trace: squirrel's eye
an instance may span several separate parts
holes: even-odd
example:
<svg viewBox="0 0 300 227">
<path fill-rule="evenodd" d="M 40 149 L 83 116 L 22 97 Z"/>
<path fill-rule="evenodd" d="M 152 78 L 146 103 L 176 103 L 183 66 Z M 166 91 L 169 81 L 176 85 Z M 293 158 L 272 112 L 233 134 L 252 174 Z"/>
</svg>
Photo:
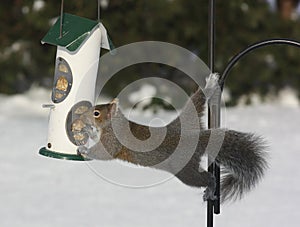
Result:
<svg viewBox="0 0 300 227">
<path fill-rule="evenodd" d="M 95 118 L 99 118 L 101 114 L 100 111 L 96 110 L 95 109 L 93 114 Z"/>
</svg>

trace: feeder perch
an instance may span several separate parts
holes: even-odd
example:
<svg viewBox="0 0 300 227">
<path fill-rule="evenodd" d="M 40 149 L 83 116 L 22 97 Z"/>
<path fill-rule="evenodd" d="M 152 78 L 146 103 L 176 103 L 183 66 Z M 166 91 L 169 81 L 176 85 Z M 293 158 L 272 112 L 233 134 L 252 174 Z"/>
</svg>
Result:
<svg viewBox="0 0 300 227">
<path fill-rule="evenodd" d="M 80 127 L 83 128 L 78 116 L 95 104 L 95 87 L 98 71 L 100 52 L 100 48 L 111 49 L 106 30 L 100 22 L 65 13 L 58 18 L 54 25 L 42 40 L 42 44 L 46 43 L 57 46 L 54 80 L 53 85 L 51 99 L 52 103 L 43 105 L 44 108 L 49 108 L 50 112 L 47 145 L 38 152 L 42 155 L 54 158 L 69 160 L 85 160 L 82 156 L 77 153 L 77 147 L 87 142 L 88 136 L 80 132 Z"/>
</svg>

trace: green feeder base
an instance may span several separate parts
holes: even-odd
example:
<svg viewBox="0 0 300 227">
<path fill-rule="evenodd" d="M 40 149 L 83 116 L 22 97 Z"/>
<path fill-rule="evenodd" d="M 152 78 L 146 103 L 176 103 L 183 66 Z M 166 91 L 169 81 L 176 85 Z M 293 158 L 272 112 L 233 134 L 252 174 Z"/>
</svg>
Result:
<svg viewBox="0 0 300 227">
<path fill-rule="evenodd" d="M 44 147 L 39 150 L 39 154 L 41 154 L 41 155 L 53 158 L 65 160 L 82 161 L 87 161 L 90 159 L 87 159 L 80 155 L 67 154 L 55 152 L 49 150 Z"/>
</svg>

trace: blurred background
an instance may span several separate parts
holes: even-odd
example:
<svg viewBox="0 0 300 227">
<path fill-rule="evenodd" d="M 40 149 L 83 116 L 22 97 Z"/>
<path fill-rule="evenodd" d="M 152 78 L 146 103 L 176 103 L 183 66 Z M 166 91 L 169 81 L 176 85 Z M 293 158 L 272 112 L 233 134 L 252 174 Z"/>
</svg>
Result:
<svg viewBox="0 0 300 227">
<path fill-rule="evenodd" d="M 43 0 L 2 0 L 0 4 L 0 67 L 1 71 L 0 82 L 0 93 L 11 94 L 22 93 L 30 89 L 33 84 L 48 88 L 52 86 L 56 46 L 41 45 L 40 41 L 58 17 L 60 10 L 60 0 L 47 1 Z M 208 47 L 208 1 L 182 0 L 122 0 L 101 0 L 101 20 L 106 27 L 116 47 L 139 41 L 153 40 L 173 43 L 188 49 L 198 55 L 203 61 L 207 63 Z M 217 35 L 216 58 L 216 72 L 222 72 L 232 56 L 253 43 L 265 39 L 279 37 L 299 40 L 300 34 L 300 13 L 298 0 L 235 0 L 231 1 L 217 1 Z M 242 59 L 232 72 L 227 82 L 226 86 L 230 99 L 227 99 L 227 104 L 235 105 L 242 96 L 245 103 L 251 103 L 250 94 L 256 93 L 262 99 L 271 94 L 275 96 L 281 91 L 287 88 L 292 89 L 295 95 L 299 97 L 300 81 L 300 68 L 298 64 L 300 57 L 300 50 L 291 47 L 281 46 L 263 48 L 248 55 Z M 195 84 L 187 76 L 173 68 L 161 65 L 141 64 L 123 70 L 105 86 L 104 92 L 113 97 L 127 84 L 136 79 L 156 75 L 173 81 L 188 91 L 195 90 Z M 65 1 L 65 12 L 93 19 L 97 19 L 97 1 L 89 0 L 77 0 L 75 1 Z M 121 80 L 117 77 L 122 76 Z"/>
<path fill-rule="evenodd" d="M 40 108 L 42 104 L 49 103 L 54 71 L 56 46 L 42 45 L 40 41 L 56 20 L 60 12 L 60 0 L 0 0 L 0 202 L 0 227 L 100 227 L 120 227 L 151 226 L 160 227 L 205 226 L 206 212 L 206 204 L 202 200 L 202 190 L 188 187 L 169 174 L 149 168 L 134 167 L 132 172 L 123 171 L 129 165 L 117 161 L 105 162 L 101 161 L 75 162 L 47 158 L 38 154 L 39 149 L 47 144 L 48 116 L 49 110 Z M 297 226 L 300 222 L 299 210 L 300 196 L 300 173 L 299 169 L 300 151 L 300 119 L 299 96 L 300 82 L 300 49 L 284 46 L 264 47 L 245 56 L 233 70 L 227 80 L 225 94 L 228 108 L 222 108 L 222 127 L 259 134 L 265 139 L 269 146 L 269 167 L 265 177 L 255 189 L 240 201 L 222 205 L 221 214 L 215 218 L 217 227 L 266 227 Z M 208 53 L 208 0 L 101 0 L 101 19 L 114 43 L 118 47 L 132 42 L 153 40 L 174 43 L 190 50 L 207 63 Z M 300 12 L 298 0 L 217 0 L 217 23 L 216 72 L 222 72 L 233 55 L 255 42 L 265 39 L 277 37 L 300 40 Z M 124 87 L 137 79 L 154 76 L 164 78 L 174 82 L 190 93 L 195 89 L 195 83 L 181 72 L 173 68 L 157 64 L 140 64 L 123 69 L 107 83 L 103 92 L 108 101 Z M 93 19 L 97 18 L 97 0 L 65 0 L 65 12 Z M 163 184 L 140 190 L 116 186 L 103 179 L 116 179 L 143 182 L 156 178 L 171 179 Z M 149 122 L 155 117 L 170 120 L 175 113 L 168 110 L 169 106 L 155 99 L 160 111 L 157 116 L 153 116 L 153 102 L 149 104 L 149 111 L 140 111 L 136 107 L 137 119 Z M 132 100 L 145 94 L 155 96 L 155 87 L 145 84 L 131 94 Z M 172 92 L 166 91 L 166 97 Z M 235 105 L 241 103 L 253 105 Z"/>
</svg>

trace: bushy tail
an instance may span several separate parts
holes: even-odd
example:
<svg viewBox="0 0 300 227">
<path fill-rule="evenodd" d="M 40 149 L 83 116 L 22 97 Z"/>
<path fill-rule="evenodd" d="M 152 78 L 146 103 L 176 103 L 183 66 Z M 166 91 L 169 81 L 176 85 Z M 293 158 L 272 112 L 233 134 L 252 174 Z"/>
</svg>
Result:
<svg viewBox="0 0 300 227">
<path fill-rule="evenodd" d="M 225 131 L 224 143 L 216 159 L 220 163 L 222 167 L 221 190 L 221 197 L 222 201 L 233 199 L 241 198 L 245 192 L 250 191 L 258 182 L 262 177 L 267 166 L 265 148 L 266 148 L 265 143 L 262 138 L 249 133 L 243 133 L 231 130 L 227 130 L 229 131 Z"/>
<path fill-rule="evenodd" d="M 245 192 L 250 191 L 258 182 L 262 177 L 267 166 L 265 147 L 266 149 L 265 143 L 262 138 L 249 133 L 244 133 L 231 130 L 219 129 L 212 129 L 214 130 L 209 130 L 211 135 L 214 134 L 218 136 L 212 136 L 211 139 L 215 138 L 224 139 L 222 144 L 219 140 L 220 148 L 215 161 L 221 165 L 221 201 L 241 198 Z M 211 141 L 216 144 L 216 141 Z"/>
</svg>

